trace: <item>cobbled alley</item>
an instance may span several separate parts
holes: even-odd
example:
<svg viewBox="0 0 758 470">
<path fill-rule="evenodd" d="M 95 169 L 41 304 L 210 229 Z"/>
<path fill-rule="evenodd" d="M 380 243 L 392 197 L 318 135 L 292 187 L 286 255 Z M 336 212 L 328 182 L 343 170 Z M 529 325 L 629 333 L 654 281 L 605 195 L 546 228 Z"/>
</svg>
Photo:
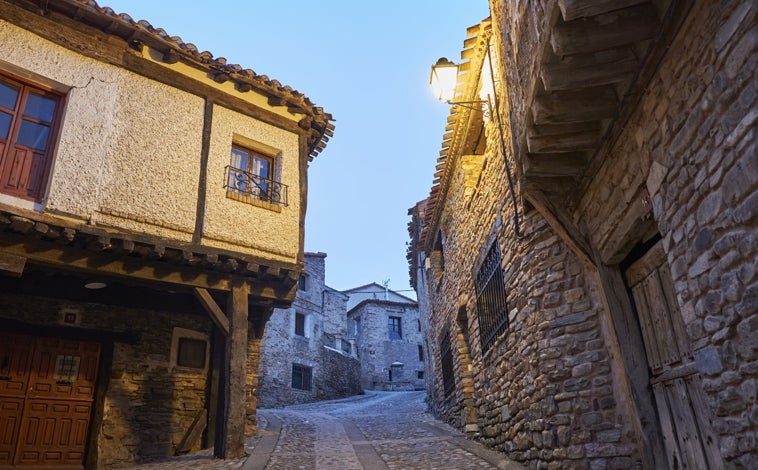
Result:
<svg viewBox="0 0 758 470">
<path fill-rule="evenodd" d="M 194 470 L 217 469 L 266 470 L 296 470 L 305 469 L 328 470 L 431 469 L 448 470 L 481 469 L 499 469 L 514 470 L 523 468 L 498 453 L 488 449 L 449 426 L 436 420 L 425 411 L 424 392 L 370 392 L 364 395 L 347 399 L 293 406 L 280 409 L 258 409 L 259 433 L 246 442 L 248 457 L 231 461 L 213 459 L 207 452 L 135 467 L 140 470 Z"/>
</svg>

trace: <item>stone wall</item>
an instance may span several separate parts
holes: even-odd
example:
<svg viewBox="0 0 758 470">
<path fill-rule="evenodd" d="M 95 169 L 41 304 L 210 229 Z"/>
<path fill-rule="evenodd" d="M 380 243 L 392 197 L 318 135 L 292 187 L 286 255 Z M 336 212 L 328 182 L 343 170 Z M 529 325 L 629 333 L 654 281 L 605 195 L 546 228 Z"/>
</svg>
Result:
<svg viewBox="0 0 758 470">
<path fill-rule="evenodd" d="M 680 308 L 702 380 L 715 433 L 719 434 L 721 455 L 729 467 L 752 468 L 758 466 L 756 431 L 756 376 L 758 372 L 758 277 L 756 273 L 758 252 L 758 151 L 756 147 L 756 42 L 757 8 L 749 2 L 697 2 L 667 53 L 599 175 L 584 196 L 577 217 L 584 222 L 586 232 L 602 247 L 608 230 L 598 230 L 623 217 L 625 206 L 604 204 L 606 194 L 616 194 L 628 200 L 642 189 L 647 190 L 652 200 L 652 215 L 656 229 L 662 236 Z"/>
<path fill-rule="evenodd" d="M 193 421 L 206 405 L 207 370 L 183 368 L 172 364 L 172 335 L 176 327 L 202 334 L 211 330 L 211 321 L 204 315 L 144 310 L 106 305 L 0 293 L 0 323 L 4 331 L 37 325 L 41 328 L 46 327 L 45 333 L 62 336 L 89 334 L 92 341 L 100 341 L 106 350 L 112 344 L 112 356 L 102 410 L 102 424 L 100 429 L 91 429 L 97 436 L 97 467 L 120 466 L 172 456 Z M 64 326 L 62 319 L 65 313 L 76 315 L 76 327 Z M 104 354 L 101 360 L 108 361 L 108 356 Z"/>
<path fill-rule="evenodd" d="M 298 290 L 295 300 L 290 309 L 276 309 L 266 326 L 261 355 L 260 372 L 257 379 L 260 389 L 258 405 L 263 408 L 269 408 L 321 400 L 340 398 L 358 393 L 360 389 L 359 380 L 359 364 L 356 357 L 352 355 L 352 345 L 346 344 L 347 353 L 342 352 L 342 340 L 346 338 L 346 296 L 325 285 L 325 253 L 305 253 L 305 289 Z M 292 387 L 292 363 L 312 367 L 312 390 L 300 390 Z M 296 314 L 305 315 L 305 336 L 295 334 Z"/>
<path fill-rule="evenodd" d="M 361 364 L 361 385 L 367 389 L 404 390 L 425 389 L 425 378 L 419 378 L 419 372 L 424 372 L 424 361 L 419 361 L 418 346 L 424 346 L 424 338 L 419 326 L 418 308 L 416 304 L 377 300 L 364 300 L 347 313 L 352 326 L 357 320 L 360 324 L 360 331 L 354 338 Z M 388 328 L 389 316 L 400 317 L 402 335 L 401 339 L 390 339 Z M 396 365 L 391 381 L 389 375 L 393 363 L 401 363 L 402 367 Z M 355 334 L 357 330 L 353 328 L 350 333 Z"/>
</svg>

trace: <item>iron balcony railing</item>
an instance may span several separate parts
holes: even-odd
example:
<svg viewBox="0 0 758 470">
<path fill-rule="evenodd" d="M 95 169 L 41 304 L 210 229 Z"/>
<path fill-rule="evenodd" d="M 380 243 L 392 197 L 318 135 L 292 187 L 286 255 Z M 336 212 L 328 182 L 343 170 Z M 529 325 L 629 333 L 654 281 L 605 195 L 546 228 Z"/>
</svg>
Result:
<svg viewBox="0 0 758 470">
<path fill-rule="evenodd" d="M 228 165 L 225 169 L 225 183 L 224 188 L 235 193 L 253 198 L 273 204 L 288 206 L 288 186 L 274 180 L 265 178 L 235 167 Z"/>
</svg>

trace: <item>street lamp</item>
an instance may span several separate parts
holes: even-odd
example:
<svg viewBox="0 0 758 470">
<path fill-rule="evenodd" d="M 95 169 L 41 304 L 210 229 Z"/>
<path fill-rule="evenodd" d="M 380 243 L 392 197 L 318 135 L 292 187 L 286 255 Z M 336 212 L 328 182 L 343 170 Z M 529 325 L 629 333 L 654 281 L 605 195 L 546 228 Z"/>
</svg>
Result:
<svg viewBox="0 0 758 470">
<path fill-rule="evenodd" d="M 437 99 L 452 105 L 462 106 L 471 109 L 482 111 L 482 105 L 486 103 L 489 104 L 487 110 L 490 110 L 489 100 L 481 100 L 459 101 L 454 100 L 458 78 L 458 65 L 444 57 L 442 57 L 431 67 L 430 84 Z"/>
</svg>

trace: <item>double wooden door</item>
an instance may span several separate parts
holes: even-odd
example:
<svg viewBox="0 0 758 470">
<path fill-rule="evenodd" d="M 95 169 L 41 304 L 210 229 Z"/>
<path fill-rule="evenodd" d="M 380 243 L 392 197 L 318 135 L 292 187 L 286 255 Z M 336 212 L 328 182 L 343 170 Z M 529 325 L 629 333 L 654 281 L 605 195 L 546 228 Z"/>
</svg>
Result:
<svg viewBox="0 0 758 470">
<path fill-rule="evenodd" d="M 85 454 L 94 398 L 101 344 L 55 338 L 34 337 L 25 335 L 0 333 L 0 467 L 19 466 L 82 468 Z"/>
<path fill-rule="evenodd" d="M 710 425 L 708 407 L 704 399 L 698 371 L 693 361 L 690 344 L 678 306 L 672 279 L 662 246 L 660 242 L 626 270 L 625 277 L 632 294 L 642 332 L 646 355 L 651 374 L 651 384 L 662 432 L 668 465 L 672 469 L 722 469 L 723 465 L 713 431 Z"/>
</svg>

